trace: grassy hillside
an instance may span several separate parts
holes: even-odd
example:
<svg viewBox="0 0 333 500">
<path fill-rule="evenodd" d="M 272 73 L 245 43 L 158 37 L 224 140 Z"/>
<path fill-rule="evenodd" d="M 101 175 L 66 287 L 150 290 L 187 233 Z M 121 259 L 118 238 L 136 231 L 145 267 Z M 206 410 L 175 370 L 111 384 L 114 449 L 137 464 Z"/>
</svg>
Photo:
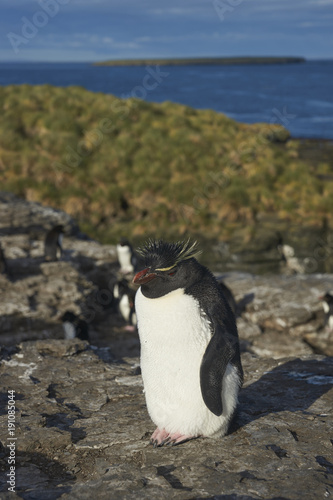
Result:
<svg viewBox="0 0 333 500">
<path fill-rule="evenodd" d="M 153 104 L 134 99 L 122 100 L 109 95 L 92 93 L 79 87 L 62 88 L 23 85 L 0 87 L 0 185 L 2 190 L 8 190 L 28 199 L 63 209 L 77 218 L 84 231 L 104 241 L 115 241 L 121 234 L 166 236 L 173 237 L 189 232 L 214 237 L 221 237 L 238 225 L 250 227 L 264 214 L 311 224 L 320 224 L 324 216 L 331 222 L 333 210 L 333 183 L 325 181 L 325 175 L 330 174 L 328 163 L 309 163 L 299 159 L 299 144 L 296 140 L 285 143 L 289 134 L 282 126 L 265 124 L 247 125 L 238 123 L 221 114 L 208 110 L 195 110 L 185 106 L 169 103 Z"/>
</svg>

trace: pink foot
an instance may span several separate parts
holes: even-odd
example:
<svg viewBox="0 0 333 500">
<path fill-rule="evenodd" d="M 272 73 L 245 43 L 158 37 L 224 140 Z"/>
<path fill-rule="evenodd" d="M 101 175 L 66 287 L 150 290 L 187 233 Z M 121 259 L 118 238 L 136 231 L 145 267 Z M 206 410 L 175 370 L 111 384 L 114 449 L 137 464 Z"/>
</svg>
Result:
<svg viewBox="0 0 333 500">
<path fill-rule="evenodd" d="M 150 441 L 153 445 L 154 447 L 161 446 L 164 444 L 169 435 L 169 434 L 164 428 L 161 430 L 158 428 L 156 428 L 156 429 L 152 435 Z"/>
<path fill-rule="evenodd" d="M 168 441 L 167 445 L 168 444 L 169 444 L 173 446 L 184 442 L 190 440 L 194 438 L 194 436 L 189 435 L 185 435 L 178 433 L 172 433 L 174 434 L 169 434 Z"/>
<path fill-rule="evenodd" d="M 194 438 L 194 436 L 179 434 L 181 433 L 169 433 L 163 428 L 161 431 L 158 427 L 152 435 L 150 441 L 154 447 L 159 447 L 165 445 L 169 445 L 173 446 L 189 440 Z"/>
<path fill-rule="evenodd" d="M 131 332 L 135 332 L 136 330 L 135 326 L 131 325 L 126 325 L 125 327 L 125 331 Z"/>
</svg>

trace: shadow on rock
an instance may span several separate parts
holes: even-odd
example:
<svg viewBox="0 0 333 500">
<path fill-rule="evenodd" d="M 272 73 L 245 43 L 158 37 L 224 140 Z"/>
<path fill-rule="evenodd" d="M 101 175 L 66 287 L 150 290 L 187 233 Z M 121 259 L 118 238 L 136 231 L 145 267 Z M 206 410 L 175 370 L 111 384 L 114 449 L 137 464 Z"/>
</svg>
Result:
<svg viewBox="0 0 333 500">
<path fill-rule="evenodd" d="M 75 480 L 75 476 L 60 463 L 43 454 L 37 453 L 29 453 L 17 451 L 15 470 L 15 491 L 17 496 L 25 500 L 35 500 L 39 499 L 48 500 L 55 500 L 61 497 L 65 493 L 69 493 L 72 489 L 71 485 Z M 1 472 L 0 479 L 0 492 L 10 494 L 7 488 L 11 486 L 7 482 L 9 479 L 7 475 L 9 466 L 5 457 L 5 463 L 4 472 Z M 1 453 L 2 458 L 6 453 Z"/>
<path fill-rule="evenodd" d="M 286 411 L 293 412 L 301 412 L 305 414 L 313 414 L 308 410 L 314 402 L 320 398 L 332 388 L 333 382 L 333 358 L 324 358 L 320 360 L 309 359 L 309 360 L 297 358 L 282 364 L 267 372 L 257 381 L 242 389 L 239 399 L 239 411 L 237 419 L 232 426 L 232 432 L 257 419 L 269 414 Z"/>
<path fill-rule="evenodd" d="M 48 414 L 42 413 L 42 416 L 45 420 L 45 426 L 50 428 L 51 427 L 55 427 L 61 430 L 66 431 L 71 433 L 71 439 L 72 443 L 76 443 L 86 437 L 86 432 L 82 429 L 72 428 L 72 426 L 78 418 L 84 418 L 74 414 L 71 416 L 63 412 L 59 412 L 55 414 Z M 81 413 L 79 409 L 74 412 L 77 413 Z"/>
</svg>

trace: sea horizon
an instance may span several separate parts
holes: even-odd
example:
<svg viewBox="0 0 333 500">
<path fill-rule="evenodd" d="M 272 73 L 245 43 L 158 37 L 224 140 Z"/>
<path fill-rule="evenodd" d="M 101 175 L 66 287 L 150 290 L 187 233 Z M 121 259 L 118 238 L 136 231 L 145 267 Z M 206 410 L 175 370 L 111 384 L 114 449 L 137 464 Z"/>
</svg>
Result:
<svg viewBox="0 0 333 500">
<path fill-rule="evenodd" d="M 10 61 L 0 62 L 0 85 L 23 84 L 39 85 L 46 84 L 63 87 L 80 86 L 90 91 L 111 94 L 124 99 L 131 97 L 139 98 L 149 102 L 161 103 L 167 101 L 189 106 L 195 109 L 212 109 L 242 123 L 279 123 L 288 129 L 293 138 L 333 140 L 333 97 L 330 83 L 333 79 L 333 59 L 307 59 L 302 63 L 268 64 L 208 64 L 164 65 L 156 72 L 158 65 L 96 65 L 92 62 L 46 62 Z"/>
</svg>

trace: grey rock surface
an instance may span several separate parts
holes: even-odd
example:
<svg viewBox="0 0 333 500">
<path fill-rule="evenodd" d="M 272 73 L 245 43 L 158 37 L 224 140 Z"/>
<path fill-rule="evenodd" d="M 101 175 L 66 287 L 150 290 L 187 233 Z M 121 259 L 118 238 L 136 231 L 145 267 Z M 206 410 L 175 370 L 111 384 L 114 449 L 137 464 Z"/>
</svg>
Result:
<svg viewBox="0 0 333 500">
<path fill-rule="evenodd" d="M 260 356 L 282 357 L 292 355 L 306 355 L 312 352 L 333 356 L 333 333 L 324 329 L 324 314 L 319 297 L 332 288 L 333 282 L 333 275 L 327 274 L 316 274 L 287 276 L 283 275 L 267 275 L 257 276 L 244 273 L 228 273 L 223 276 L 225 282 L 233 292 L 237 301 L 242 302 L 244 298 L 250 297 L 240 319 L 238 319 L 238 326 L 240 337 L 245 343 L 245 347 L 252 352 Z"/>
<path fill-rule="evenodd" d="M 62 224 L 68 234 L 79 234 L 79 228 L 71 216 L 60 210 L 53 209 L 34 202 L 30 202 L 20 198 L 9 192 L 0 191 L 0 226 L 1 234 L 9 234 L 13 235 L 22 233 L 35 234 L 40 234 L 46 226 L 49 229 L 58 224 Z"/>
<path fill-rule="evenodd" d="M 66 213 L 34 203 L 22 200 L 9 193 L 0 192 L 0 226 L 1 244 L 4 250 L 11 276 L 0 275 L 0 344 L 12 345 L 22 340 L 50 338 L 61 338 L 63 333 L 60 317 L 68 309 L 77 314 L 81 314 L 89 324 L 93 344 L 100 346 L 110 346 L 118 357 L 139 355 L 138 335 L 126 331 L 124 323 L 117 314 L 113 298 L 113 285 L 118 277 L 118 268 L 115 245 L 102 245 L 83 237 L 75 223 Z M 242 350 L 262 356 L 280 357 L 315 353 L 333 355 L 333 334 L 324 328 L 324 314 L 318 297 L 333 287 L 333 275 L 326 274 L 300 275 L 268 275 L 258 276 L 250 274 L 233 272 L 224 275 L 224 280 L 233 292 L 239 304 L 243 304 L 242 312 L 238 320 L 238 327 L 242 343 Z M 64 252 L 60 262 L 44 262 L 43 255 L 45 233 L 49 228 L 60 223 L 66 228 L 63 244 Z"/>
<path fill-rule="evenodd" d="M 20 343 L 17 352 L 3 361 L 0 369 L 1 379 L 2 413 L 0 418 L 2 447 L 0 458 L 3 472 L 0 498 L 49 499 L 172 498 L 187 499 L 202 498 L 255 499 L 325 499 L 333 495 L 332 425 L 333 395 L 333 358 L 315 355 L 279 359 L 261 358 L 247 353 L 243 355 L 245 383 L 241 392 L 238 413 L 227 436 L 218 440 L 200 438 L 175 447 L 153 448 L 149 443 L 149 435 L 155 429 L 146 411 L 138 358 L 127 358 L 120 362 L 112 361 L 109 350 L 93 348 L 82 341 L 45 340 Z M 16 445 L 16 493 L 8 492 L 6 478 L 8 467 L 8 419 L 6 409 L 8 390 L 14 390 L 16 399 L 15 441 Z"/>
<path fill-rule="evenodd" d="M 333 275 L 326 274 L 258 276 L 239 272 L 227 273 L 222 278 L 235 295 L 240 311 L 238 323 L 245 376 L 238 412 L 227 436 L 217 441 L 200 438 L 175 447 L 152 448 L 148 439 L 154 428 L 146 410 L 138 357 L 140 349 L 137 332 L 128 330 L 114 307 L 112 292 L 115 280 L 119 277 L 114 246 L 100 244 L 81 235 L 74 221 L 65 213 L 20 200 L 7 193 L 0 193 L 0 237 L 11 274 L 0 274 L 0 381 L 0 461 L 1 469 L 0 498 L 46 499 L 175 498 L 185 499 L 210 498 L 235 500 L 264 499 L 325 499 L 333 496 L 333 439 L 332 435 L 333 377 L 333 333 L 324 327 L 324 314 L 318 297 L 333 288 Z M 64 252 L 60 262 L 43 262 L 43 243 L 46 231 L 59 222 L 65 226 Z M 86 319 L 92 344 L 77 340 L 65 341 L 60 318 L 67 309 Z M 16 493 L 8 491 L 8 459 L 10 438 L 8 424 L 8 390 L 15 390 L 15 455 Z"/>
</svg>

